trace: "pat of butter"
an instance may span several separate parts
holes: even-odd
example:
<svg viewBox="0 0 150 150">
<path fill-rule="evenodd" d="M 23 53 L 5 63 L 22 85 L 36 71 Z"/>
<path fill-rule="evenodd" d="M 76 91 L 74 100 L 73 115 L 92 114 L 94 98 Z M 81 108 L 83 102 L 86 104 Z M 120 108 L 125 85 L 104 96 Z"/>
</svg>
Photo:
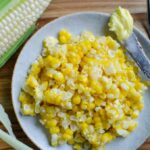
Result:
<svg viewBox="0 0 150 150">
<path fill-rule="evenodd" d="M 118 40 L 121 41 L 125 40 L 132 34 L 133 30 L 133 19 L 131 15 L 128 10 L 120 7 L 119 7 L 114 11 L 116 12 L 113 12 L 110 18 L 109 25 L 108 23 L 109 29 L 109 30 L 115 32 L 116 35 Z"/>
</svg>

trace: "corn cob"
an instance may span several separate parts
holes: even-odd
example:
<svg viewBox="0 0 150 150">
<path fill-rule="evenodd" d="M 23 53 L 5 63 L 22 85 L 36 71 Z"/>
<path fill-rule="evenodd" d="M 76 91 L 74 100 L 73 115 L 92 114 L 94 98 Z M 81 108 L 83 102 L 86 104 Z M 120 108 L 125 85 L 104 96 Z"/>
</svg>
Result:
<svg viewBox="0 0 150 150">
<path fill-rule="evenodd" d="M 5 0 L 0 2 L 0 67 L 2 67 L 5 63 L 17 49 L 29 36 L 34 30 L 35 28 L 35 23 L 40 16 L 46 8 L 51 1 L 52 0 Z"/>
</svg>

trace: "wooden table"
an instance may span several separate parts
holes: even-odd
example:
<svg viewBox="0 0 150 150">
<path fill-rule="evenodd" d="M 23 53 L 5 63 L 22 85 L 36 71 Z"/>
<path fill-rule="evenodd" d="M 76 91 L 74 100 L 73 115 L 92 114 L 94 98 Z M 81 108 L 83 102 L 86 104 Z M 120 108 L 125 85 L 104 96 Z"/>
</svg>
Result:
<svg viewBox="0 0 150 150">
<path fill-rule="evenodd" d="M 82 11 L 91 11 L 106 12 L 111 13 L 118 5 L 128 8 L 132 14 L 135 20 L 135 25 L 139 27 L 145 35 L 147 35 L 146 26 L 146 21 L 147 23 L 146 16 L 146 0 L 53 0 L 41 18 L 38 22 L 38 28 L 39 28 L 50 21 L 55 19 L 56 18 L 70 13 Z M 9 115 L 10 118 L 13 125 L 13 129 L 18 139 L 27 144 L 35 149 L 38 149 L 27 137 L 23 132 L 17 121 L 16 117 L 13 110 L 11 99 L 11 92 L 10 94 L 11 88 L 11 81 L 13 69 L 18 55 L 20 53 L 21 47 L 16 54 L 8 61 L 4 67 L 0 69 L 0 103 L 5 107 L 6 111 Z M 138 149 L 143 150 L 150 150 L 150 140 L 148 140 Z M 6 144 L 4 142 L 0 141 L 0 150 L 11 150 L 12 148 Z M 0 128 L 4 128 L 3 127 L 0 123 Z"/>
</svg>

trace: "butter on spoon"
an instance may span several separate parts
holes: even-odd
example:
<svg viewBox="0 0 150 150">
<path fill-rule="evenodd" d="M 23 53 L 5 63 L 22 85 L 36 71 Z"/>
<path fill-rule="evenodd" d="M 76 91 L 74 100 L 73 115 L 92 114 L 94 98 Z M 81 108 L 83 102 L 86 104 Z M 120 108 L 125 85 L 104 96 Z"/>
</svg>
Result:
<svg viewBox="0 0 150 150">
<path fill-rule="evenodd" d="M 110 18 L 110 20 L 108 24 L 109 28 L 109 30 L 114 32 L 116 34 L 117 38 L 121 44 L 122 43 L 125 46 L 131 56 L 135 61 L 139 67 L 148 78 L 150 78 L 150 61 L 146 55 L 141 45 L 136 36 L 133 32 L 133 19 L 128 10 L 120 7 L 118 7 L 115 12 L 113 12 Z"/>
</svg>

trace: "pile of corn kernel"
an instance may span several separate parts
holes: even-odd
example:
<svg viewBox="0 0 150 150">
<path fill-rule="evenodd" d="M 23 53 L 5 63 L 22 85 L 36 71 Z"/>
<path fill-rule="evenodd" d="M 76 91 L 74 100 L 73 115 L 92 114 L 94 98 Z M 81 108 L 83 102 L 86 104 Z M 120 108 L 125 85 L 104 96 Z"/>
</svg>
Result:
<svg viewBox="0 0 150 150">
<path fill-rule="evenodd" d="M 72 36 L 67 30 L 63 29 L 58 34 L 58 39 L 51 37 L 44 38 L 42 54 L 32 65 L 29 71 L 23 88 L 20 94 L 19 99 L 21 103 L 21 111 L 23 115 L 39 116 L 41 124 L 48 130 L 50 137 L 50 142 L 52 146 L 56 146 L 67 143 L 72 145 L 75 150 L 80 150 L 83 148 L 89 148 L 92 150 L 96 150 L 103 149 L 106 143 L 110 142 L 118 136 L 125 137 L 135 129 L 137 125 L 136 119 L 143 107 L 142 96 L 146 86 L 141 81 L 139 76 L 137 76 L 138 70 L 132 61 L 129 61 L 125 55 L 125 50 L 114 40 L 110 36 L 104 37 L 96 37 L 90 32 L 86 31 L 77 36 Z"/>
</svg>

